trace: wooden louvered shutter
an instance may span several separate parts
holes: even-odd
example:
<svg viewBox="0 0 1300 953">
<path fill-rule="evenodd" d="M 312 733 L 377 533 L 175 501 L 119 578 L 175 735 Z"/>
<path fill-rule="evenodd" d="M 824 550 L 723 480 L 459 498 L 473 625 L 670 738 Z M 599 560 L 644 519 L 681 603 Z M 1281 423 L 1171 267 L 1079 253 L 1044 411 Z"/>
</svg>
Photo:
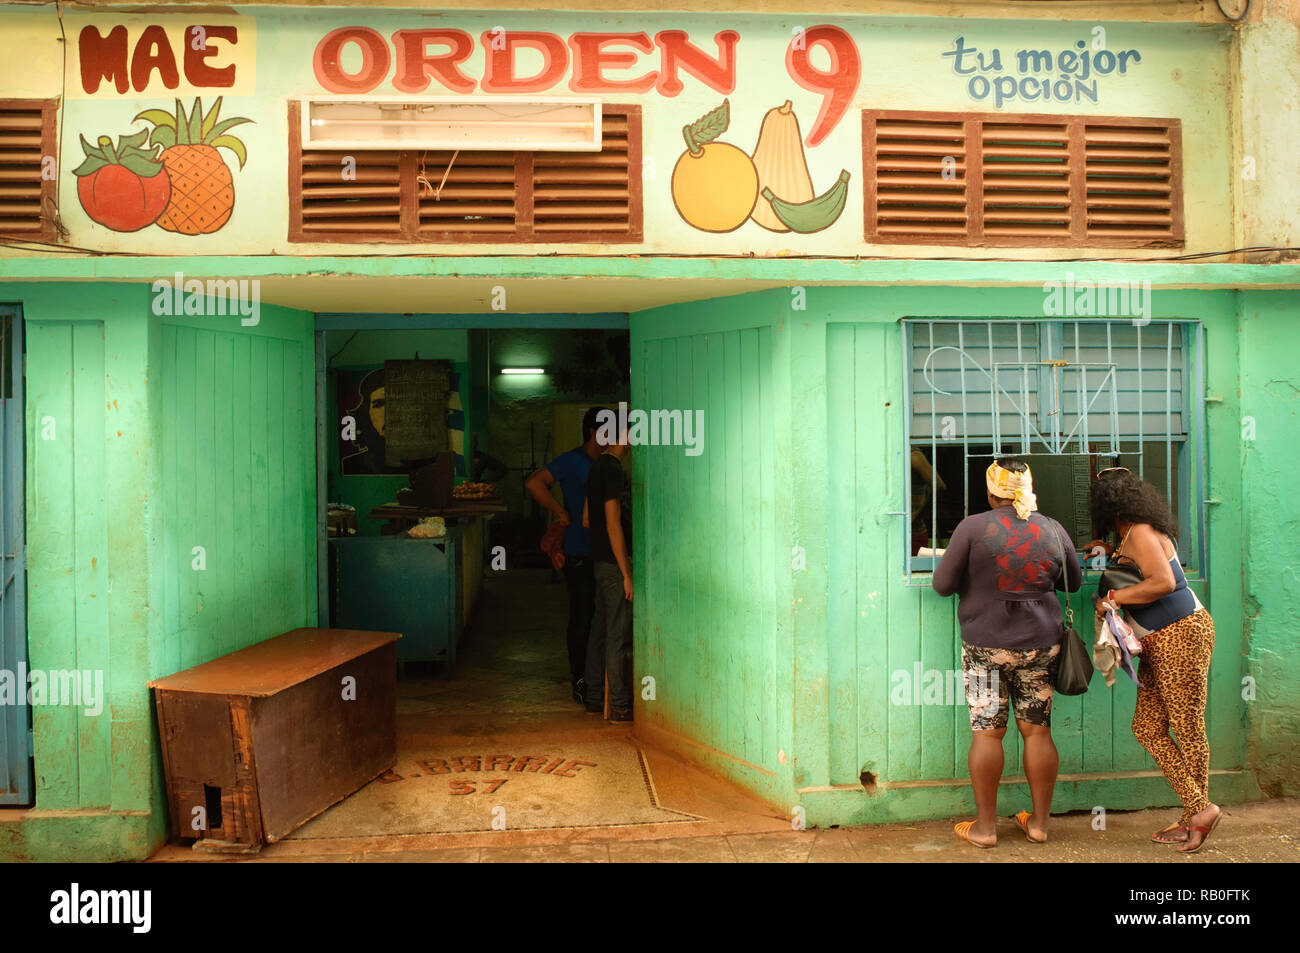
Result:
<svg viewBox="0 0 1300 953">
<path fill-rule="evenodd" d="M 1039 246 L 1117 247 L 1182 246 L 1183 240 L 1180 122 L 1176 120 L 867 110 L 863 114 L 864 146 L 864 221 L 867 242 L 885 244 L 956 244 L 974 246 Z"/>
<path fill-rule="evenodd" d="M 42 163 L 45 156 L 54 157 L 57 151 L 57 100 L 0 100 L 0 235 L 52 242 L 56 239 L 54 223 L 46 208 L 56 200 L 55 181 L 42 179 Z"/>
<path fill-rule="evenodd" d="M 602 150 L 598 152 L 535 152 L 420 150 L 388 152 L 317 150 L 304 152 L 301 147 L 299 103 L 290 103 L 290 240 L 325 242 L 583 242 L 596 243 L 639 242 L 642 238 L 641 129 L 639 105 L 602 105 Z M 355 179 L 345 179 L 341 173 L 345 154 L 355 163 Z"/>
<path fill-rule="evenodd" d="M 416 153 L 419 206 L 419 241 L 457 240 L 462 241 L 489 240 L 502 237 L 513 238 L 518 234 L 520 179 L 518 153 L 497 151 L 457 152 L 450 151 L 424 151 Z"/>
<path fill-rule="evenodd" d="M 395 151 L 367 151 L 301 150 L 298 104 L 290 103 L 290 239 L 297 241 L 327 241 L 401 240 L 403 231 L 402 154 Z"/>
<path fill-rule="evenodd" d="M 535 241 L 561 241 L 622 242 L 641 240 L 641 174 L 640 107 L 604 105 L 602 109 L 602 148 L 600 152 L 540 152 L 532 154 L 532 232 Z"/>
<path fill-rule="evenodd" d="M 1007 244 L 1031 246 L 1071 243 L 1071 156 L 1068 126 L 1064 123 L 985 122 L 980 123 L 980 154 L 982 158 L 982 225 L 984 239 L 991 244 Z"/>
<path fill-rule="evenodd" d="M 868 241 L 904 242 L 911 236 L 924 233 L 946 241 L 964 241 L 967 234 L 966 164 L 966 125 L 958 118 L 912 118 L 915 114 L 882 114 L 873 122 L 864 143 Z"/>
<path fill-rule="evenodd" d="M 1176 121 L 1137 120 L 1126 123 L 1088 120 L 1084 125 L 1084 145 L 1086 162 L 1087 230 L 1089 244 L 1109 244 L 1108 239 L 1157 244 L 1181 243 L 1183 235 L 1183 212 L 1180 123 Z"/>
</svg>

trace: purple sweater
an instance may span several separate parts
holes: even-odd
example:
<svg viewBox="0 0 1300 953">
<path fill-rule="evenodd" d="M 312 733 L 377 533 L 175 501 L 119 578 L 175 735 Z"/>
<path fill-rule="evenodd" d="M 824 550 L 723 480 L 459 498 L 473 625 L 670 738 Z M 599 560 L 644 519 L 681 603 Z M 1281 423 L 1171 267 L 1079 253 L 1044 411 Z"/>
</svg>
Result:
<svg viewBox="0 0 1300 953">
<path fill-rule="evenodd" d="M 968 517 L 959 524 L 933 576 L 932 586 L 939 595 L 959 594 L 958 614 L 963 642 L 977 646 L 1024 650 L 1048 647 L 1060 643 L 1064 629 L 1055 590 L 1076 592 L 1081 586 L 1081 568 L 1070 537 L 1059 523 L 1038 513 L 1031 513 L 1028 521 L 1019 519 L 1012 507 L 1006 506 Z M 1066 557 L 1064 581 L 1062 577 L 1062 553 Z"/>
</svg>

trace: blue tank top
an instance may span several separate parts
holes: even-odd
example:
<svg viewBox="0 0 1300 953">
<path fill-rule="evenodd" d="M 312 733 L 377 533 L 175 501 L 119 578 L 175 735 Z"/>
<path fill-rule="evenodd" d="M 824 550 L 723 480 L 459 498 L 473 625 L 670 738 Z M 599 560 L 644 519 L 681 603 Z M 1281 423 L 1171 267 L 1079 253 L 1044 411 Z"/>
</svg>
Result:
<svg viewBox="0 0 1300 953">
<path fill-rule="evenodd" d="M 1170 561 L 1176 583 L 1174 590 L 1155 602 L 1143 606 L 1131 605 L 1124 607 L 1143 628 L 1153 632 L 1193 614 L 1197 609 L 1197 599 L 1188 586 L 1184 572 L 1175 555 Z"/>
</svg>

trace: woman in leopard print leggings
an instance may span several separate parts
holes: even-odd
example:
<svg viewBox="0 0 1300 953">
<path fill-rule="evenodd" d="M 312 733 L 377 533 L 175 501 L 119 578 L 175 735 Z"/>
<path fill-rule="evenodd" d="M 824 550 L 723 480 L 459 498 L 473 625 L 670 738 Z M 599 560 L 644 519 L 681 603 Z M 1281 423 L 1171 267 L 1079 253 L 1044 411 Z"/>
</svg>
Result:
<svg viewBox="0 0 1300 953">
<path fill-rule="evenodd" d="M 1198 852 L 1221 818 L 1221 808 L 1209 800 L 1209 748 L 1204 717 L 1214 636 L 1213 619 L 1187 584 L 1173 542 L 1177 534 L 1177 524 L 1158 490 L 1122 467 L 1101 471 L 1091 490 L 1090 504 L 1095 528 L 1102 533 L 1114 530 L 1123 540 L 1114 555 L 1135 562 L 1143 575 L 1142 583 L 1098 594 L 1097 613 L 1103 615 L 1102 600 L 1124 608 L 1143 646 L 1138 672 L 1140 683 L 1132 729 L 1136 738 L 1152 755 L 1182 803 L 1183 811 L 1179 821 L 1152 836 L 1157 843 L 1180 844 L 1180 853 Z"/>
</svg>

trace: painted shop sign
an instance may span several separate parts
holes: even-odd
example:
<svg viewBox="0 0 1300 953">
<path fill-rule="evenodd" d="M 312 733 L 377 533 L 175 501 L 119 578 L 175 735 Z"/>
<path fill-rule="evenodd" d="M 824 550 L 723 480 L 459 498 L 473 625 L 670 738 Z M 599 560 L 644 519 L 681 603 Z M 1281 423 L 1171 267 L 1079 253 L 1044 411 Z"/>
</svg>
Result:
<svg viewBox="0 0 1300 953">
<path fill-rule="evenodd" d="M 84 15 L 69 15 L 69 72 L 67 90 L 72 97 L 91 97 L 109 94 L 158 96 L 214 91 L 231 95 L 251 95 L 255 92 L 256 21 L 250 17 L 205 14 L 202 19 L 191 20 L 170 16 L 155 17 L 137 16 L 115 17 L 110 20 Z"/>
<path fill-rule="evenodd" d="M 540 93 L 565 85 L 569 91 L 586 94 L 678 96 L 686 87 L 683 76 L 723 94 L 735 92 L 740 32 L 725 29 L 702 41 L 679 29 L 632 32 L 576 32 L 569 34 L 492 28 L 475 37 L 461 29 L 403 29 L 386 36 L 367 26 L 347 26 L 327 32 L 315 45 L 310 64 L 321 90 L 339 94 L 365 94 L 390 79 L 395 90 L 408 94 L 445 93 Z M 250 29 L 218 22 L 182 23 L 170 18 L 126 24 L 87 23 L 78 33 L 74 66 L 84 95 L 172 92 L 183 86 L 196 90 L 231 90 L 256 59 Z M 840 26 L 821 25 L 797 29 L 786 46 L 784 68 L 797 85 L 824 98 L 807 140 L 811 147 L 822 141 L 846 114 L 860 82 L 862 60 L 855 40 Z M 466 63 L 478 47 L 484 52 L 478 76 L 469 74 Z M 829 69 L 817 67 L 812 53 L 820 48 L 829 59 Z M 540 68 L 524 68 L 524 58 L 540 58 Z"/>
<path fill-rule="evenodd" d="M 761 15 L 516 13 L 460 11 L 426 19 L 401 11 L 336 10 L 324 21 L 271 11 L 248 15 L 171 8 L 165 13 L 106 14 L 103 10 L 67 13 L 67 49 L 50 50 L 36 93 L 53 96 L 63 83 L 60 202 L 76 242 L 138 251 L 228 253 L 299 249 L 316 241 L 293 237 L 303 212 L 284 200 L 292 178 L 286 105 L 304 99 L 580 99 L 636 107 L 635 138 L 640 160 L 625 173 L 640 191 L 639 249 L 669 252 L 838 255 L 864 252 L 861 111 L 885 104 L 917 111 L 1151 115 L 1152 81 L 1173 73 L 1176 82 L 1159 86 L 1159 115 L 1182 117 L 1189 140 L 1222 140 L 1225 110 L 1198 108 L 1211 95 L 1225 59 L 1218 44 L 1198 33 L 1144 25 L 1110 26 L 1030 22 L 979 24 L 953 19 L 912 22 L 847 15 L 830 23 Z M 1206 185 L 1218 156 L 1211 150 L 1188 158 L 1188 181 Z M 434 192 L 459 158 L 430 155 L 429 181 Z M 1223 232 L 1227 218 L 1207 206 L 1196 214 L 1196 229 Z M 401 240 L 450 244 L 435 228 Z M 48 28 L 34 15 L 26 42 L 37 44 Z M 353 157 L 343 156 L 339 189 L 350 187 Z M 1209 61 L 1210 69 L 1179 74 L 1189 57 Z M 592 230 L 589 245 L 628 250 Z M 545 245 L 536 231 L 522 228 L 519 241 Z M 466 211 L 463 220 L 477 229 L 479 212 Z"/>
<path fill-rule="evenodd" d="M 967 79 L 966 89 L 970 98 L 976 102 L 989 103 L 998 109 L 1011 102 L 1099 103 L 1099 77 L 1125 76 L 1131 65 L 1141 63 L 1141 53 L 1135 49 L 1112 51 L 1106 48 L 1105 29 L 1098 25 L 1092 32 L 1091 42 L 1080 39 L 1067 49 L 1018 49 L 1004 56 L 1001 48 L 986 49 L 968 44 L 964 36 L 957 37 L 952 48 L 940 55 L 951 59 L 954 73 Z"/>
<path fill-rule="evenodd" d="M 682 30 L 660 30 L 652 38 L 647 32 L 575 32 L 566 36 L 546 31 L 518 31 L 495 27 L 476 38 L 484 53 L 481 76 L 470 76 L 462 67 L 475 51 L 476 39 L 460 29 L 397 30 L 389 39 L 370 27 L 354 26 L 330 31 L 316 47 L 312 63 L 317 81 L 329 92 L 353 94 L 372 92 L 392 74 L 392 85 L 402 93 L 425 94 L 435 80 L 441 90 L 457 93 L 536 93 L 554 90 L 567 77 L 567 90 L 577 93 L 678 95 L 684 90 L 683 73 L 721 94 L 735 91 L 739 32 L 725 29 L 712 36 L 712 51 Z M 787 46 L 784 65 L 789 77 L 802 87 L 823 95 L 823 105 L 807 141 L 810 146 L 821 142 L 845 114 L 861 79 L 861 59 L 852 36 L 837 26 L 821 25 L 798 30 Z M 521 72 L 520 53 L 526 50 L 541 56 L 541 66 L 529 73 Z M 343 66 L 343 52 L 351 46 L 360 51 L 360 66 L 350 72 Z M 830 55 L 831 69 L 816 68 L 810 53 L 819 46 Z M 653 70 L 639 59 L 646 56 L 659 67 Z"/>
</svg>

